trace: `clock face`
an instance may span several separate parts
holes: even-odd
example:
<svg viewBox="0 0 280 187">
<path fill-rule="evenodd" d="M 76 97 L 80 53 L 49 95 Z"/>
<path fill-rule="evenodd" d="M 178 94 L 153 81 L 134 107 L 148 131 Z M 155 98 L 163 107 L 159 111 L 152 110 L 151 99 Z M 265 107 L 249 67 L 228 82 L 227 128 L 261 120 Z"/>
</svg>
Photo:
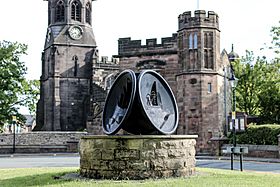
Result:
<svg viewBox="0 0 280 187">
<path fill-rule="evenodd" d="M 77 40 L 81 38 L 82 36 L 82 28 L 81 28 L 77 26 L 73 26 L 69 28 L 69 34 L 72 39 Z"/>
</svg>

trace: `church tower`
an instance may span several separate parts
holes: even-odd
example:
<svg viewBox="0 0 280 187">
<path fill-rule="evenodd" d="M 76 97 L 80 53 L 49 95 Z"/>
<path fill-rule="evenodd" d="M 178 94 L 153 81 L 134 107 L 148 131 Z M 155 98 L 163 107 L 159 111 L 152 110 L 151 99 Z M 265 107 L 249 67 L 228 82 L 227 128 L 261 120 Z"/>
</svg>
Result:
<svg viewBox="0 0 280 187">
<path fill-rule="evenodd" d="M 223 61 L 220 54 L 220 35 L 218 15 L 212 11 L 206 12 L 203 10 L 196 10 L 193 17 L 190 11 L 181 14 L 178 19 L 179 23 L 178 38 L 178 51 L 179 63 L 181 67 L 181 71 L 177 76 L 177 98 L 180 116 L 178 131 L 178 134 L 198 134 L 197 148 L 199 152 L 208 152 L 207 150 L 211 148 L 209 142 L 210 138 L 219 137 L 223 134 L 224 120 L 223 112 L 224 110 L 223 94 L 224 84 Z"/>
<path fill-rule="evenodd" d="M 42 75 L 40 79 L 41 84 L 40 93 L 40 99 L 37 108 L 37 123 L 36 130 L 53 131 L 72 131 L 81 130 L 86 127 L 86 122 L 89 112 L 90 102 L 92 95 L 92 70 L 93 64 L 97 57 L 96 43 L 92 28 L 92 0 L 46 0 L 48 3 L 48 25 L 44 48 L 42 55 Z"/>
</svg>

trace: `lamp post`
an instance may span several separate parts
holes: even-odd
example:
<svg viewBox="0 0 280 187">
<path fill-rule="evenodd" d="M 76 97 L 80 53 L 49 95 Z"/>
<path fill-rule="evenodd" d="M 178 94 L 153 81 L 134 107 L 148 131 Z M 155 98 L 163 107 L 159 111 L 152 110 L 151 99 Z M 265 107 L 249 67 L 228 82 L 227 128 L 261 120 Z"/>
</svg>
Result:
<svg viewBox="0 0 280 187">
<path fill-rule="evenodd" d="M 236 145 L 236 130 L 235 126 L 236 114 L 236 98 L 235 91 L 237 84 L 238 80 L 235 76 L 233 71 L 232 70 L 232 74 L 229 80 L 232 90 L 232 123 L 233 139 L 233 147 L 231 153 L 231 170 L 233 170 L 233 160 L 234 152 Z"/>
<path fill-rule="evenodd" d="M 232 90 L 232 103 L 233 101 L 232 106 L 232 122 L 233 138 L 233 146 L 236 147 L 236 130 L 235 126 L 236 112 L 236 96 L 235 91 L 237 84 L 238 80 L 235 76 L 233 72 L 232 75 L 230 79 L 229 80 Z"/>
<path fill-rule="evenodd" d="M 15 133 L 16 127 L 15 129 L 16 121 L 16 116 L 12 116 L 13 132 L 13 155 L 15 152 Z"/>
</svg>

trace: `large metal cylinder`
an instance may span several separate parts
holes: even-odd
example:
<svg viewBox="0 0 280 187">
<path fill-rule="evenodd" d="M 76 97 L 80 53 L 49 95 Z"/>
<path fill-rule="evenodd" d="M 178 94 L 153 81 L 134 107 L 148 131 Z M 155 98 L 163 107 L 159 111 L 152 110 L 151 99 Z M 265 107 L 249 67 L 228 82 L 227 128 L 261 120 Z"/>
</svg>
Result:
<svg viewBox="0 0 280 187">
<path fill-rule="evenodd" d="M 171 134 L 175 132 L 178 125 L 178 111 L 176 102 L 172 91 L 162 76 L 156 72 L 151 70 L 146 70 L 136 74 L 130 70 L 125 70 L 116 79 L 106 99 L 103 115 L 103 122 L 102 120 L 103 131 L 107 134 L 115 134 L 121 128 L 129 133 L 136 134 Z"/>
</svg>

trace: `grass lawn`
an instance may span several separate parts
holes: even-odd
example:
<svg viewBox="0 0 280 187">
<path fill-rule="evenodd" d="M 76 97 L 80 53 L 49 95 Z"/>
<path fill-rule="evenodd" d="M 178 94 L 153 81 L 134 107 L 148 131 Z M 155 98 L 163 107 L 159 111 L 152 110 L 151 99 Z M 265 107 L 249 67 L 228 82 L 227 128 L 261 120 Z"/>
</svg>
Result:
<svg viewBox="0 0 280 187">
<path fill-rule="evenodd" d="M 193 176 L 186 178 L 177 178 L 154 180 L 132 181 L 128 180 L 124 181 L 96 180 L 71 180 L 55 179 L 55 176 L 60 176 L 66 173 L 70 173 L 77 172 L 78 168 L 30 168 L 26 169 L 0 169 L 0 186 L 3 187 L 9 186 L 13 187 L 26 186 L 72 186 L 76 187 L 81 186 L 95 186 L 102 187 L 108 186 L 112 187 L 121 186 L 126 186 L 124 187 L 133 186 L 159 187 L 172 186 L 176 187 L 181 186 L 195 186 L 204 187 L 202 186 L 211 187 L 218 187 L 222 186 L 226 187 L 235 186 L 251 186 L 255 187 L 258 186 L 262 187 L 269 186 L 275 187 L 280 186 L 280 174 L 263 173 L 249 172 L 244 172 L 225 170 L 211 169 L 201 168 L 197 168 L 197 174 Z"/>
</svg>

